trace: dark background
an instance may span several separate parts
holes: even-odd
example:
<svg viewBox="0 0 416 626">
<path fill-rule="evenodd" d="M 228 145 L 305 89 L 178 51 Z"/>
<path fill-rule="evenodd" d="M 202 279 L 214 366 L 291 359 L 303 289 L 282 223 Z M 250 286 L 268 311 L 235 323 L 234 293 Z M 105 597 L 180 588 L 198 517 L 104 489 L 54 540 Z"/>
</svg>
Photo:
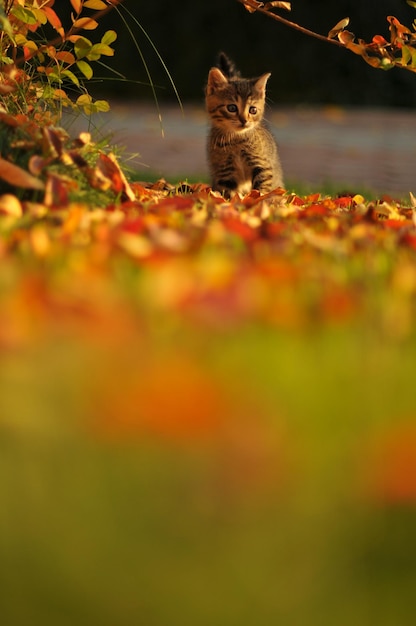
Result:
<svg viewBox="0 0 416 626">
<path fill-rule="evenodd" d="M 219 50 L 224 50 L 233 58 L 245 76 L 254 76 L 267 71 L 273 72 L 268 87 L 269 98 L 274 104 L 293 105 L 335 104 L 342 105 L 413 107 L 416 101 L 416 74 L 400 69 L 385 71 L 371 68 L 361 58 L 347 51 L 304 35 L 261 14 L 250 14 L 235 0 L 161 0 L 145 1 L 125 0 L 124 4 L 148 34 L 167 66 L 183 101 L 202 101 L 206 75 Z M 389 38 L 387 15 L 394 15 L 409 28 L 416 17 L 416 11 L 403 0 L 292 0 L 292 12 L 279 11 L 284 17 L 325 35 L 341 18 L 350 17 L 350 31 L 369 42 L 375 34 L 381 34 Z M 144 99 L 152 99 L 152 92 L 148 83 L 142 60 L 126 26 L 114 9 L 103 19 L 102 28 L 117 30 L 116 56 L 108 62 L 129 81 L 106 80 L 89 86 L 92 94 Z M 121 7 L 120 11 L 137 40 L 157 89 L 158 99 L 174 99 L 174 92 L 157 56 L 138 25 Z M 97 78 L 107 73 L 96 65 L 95 72 Z M 96 34 L 85 33 L 95 40 Z"/>
</svg>

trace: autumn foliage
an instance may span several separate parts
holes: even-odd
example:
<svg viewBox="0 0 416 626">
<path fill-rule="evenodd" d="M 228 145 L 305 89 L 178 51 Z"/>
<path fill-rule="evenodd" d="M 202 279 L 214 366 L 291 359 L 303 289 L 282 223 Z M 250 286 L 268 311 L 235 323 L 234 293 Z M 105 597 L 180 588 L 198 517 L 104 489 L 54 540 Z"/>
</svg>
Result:
<svg viewBox="0 0 416 626">
<path fill-rule="evenodd" d="M 91 79 L 93 75 L 92 63 L 98 61 L 102 56 L 109 57 L 115 55 L 111 45 L 117 38 L 115 31 L 107 31 L 98 42 L 94 43 L 84 34 L 95 30 L 98 26 L 97 15 L 107 12 L 111 6 L 100 0 L 70 0 L 69 6 L 72 26 L 65 32 L 60 16 L 54 9 L 55 0 L 47 0 L 39 2 L 30 2 L 23 0 L 6 0 L 0 14 L 2 25 L 2 33 L 0 43 L 0 61 L 2 68 L 0 87 L 0 99 L 8 114 L 30 114 L 37 115 L 38 124 L 57 122 L 64 107 L 82 110 L 88 113 L 108 110 L 108 103 L 104 101 L 93 101 L 85 85 L 85 81 Z M 74 91 L 80 95 L 75 99 L 71 96 Z M 50 40 L 43 32 L 51 33 Z"/>
<path fill-rule="evenodd" d="M 128 173 L 114 153 L 86 132 L 74 137 L 55 124 L 60 106 L 102 107 L 84 93 L 70 104 L 65 85 L 78 86 L 77 72 L 88 78 L 90 62 L 109 52 L 114 33 L 94 44 L 78 32 L 94 25 L 83 10 L 102 10 L 103 2 L 71 2 L 73 13 L 71 34 L 63 32 L 51 2 L 10 2 L 3 21 L 18 30 L 3 34 L 0 127 L 0 490 L 3 500 L 0 518 L 2 615 L 9 626 L 60 624 L 64 615 L 80 626 L 124 624 L 234 624 L 280 623 L 282 615 L 299 624 L 347 623 L 406 624 L 414 619 L 414 526 L 416 506 L 416 406 L 414 386 L 416 295 L 416 199 L 411 192 L 407 198 L 367 198 L 353 190 L 332 196 L 324 193 L 302 194 L 279 188 L 264 196 L 256 191 L 227 200 L 204 182 L 139 181 Z M 48 46 L 30 43 L 44 21 L 54 29 L 59 42 Z"/>
<path fill-rule="evenodd" d="M 387 70 L 394 68 L 402 68 L 416 73 L 416 19 L 410 28 L 404 25 L 395 16 L 387 16 L 390 34 L 389 41 L 382 35 L 374 35 L 371 41 L 367 42 L 347 29 L 350 22 L 348 17 L 342 19 L 325 35 L 320 34 L 303 27 L 282 17 L 273 11 L 283 9 L 287 11 L 291 11 L 291 3 L 278 1 L 272 2 L 260 2 L 256 0 L 238 0 L 250 13 L 259 12 L 273 19 L 307 35 L 344 48 L 359 56 L 372 67 Z M 416 8 L 416 1 L 406 0 L 409 5 Z"/>
</svg>

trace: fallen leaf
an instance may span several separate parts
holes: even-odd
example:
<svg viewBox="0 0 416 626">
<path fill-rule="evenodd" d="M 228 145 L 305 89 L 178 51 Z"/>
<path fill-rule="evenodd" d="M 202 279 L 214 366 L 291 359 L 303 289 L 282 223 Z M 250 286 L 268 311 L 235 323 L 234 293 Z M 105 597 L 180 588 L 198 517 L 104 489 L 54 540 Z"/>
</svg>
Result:
<svg viewBox="0 0 416 626">
<path fill-rule="evenodd" d="M 0 214 L 3 214 L 15 217 L 21 217 L 22 213 L 22 206 L 20 200 L 15 196 L 11 194 L 5 194 L 0 197 Z"/>
<path fill-rule="evenodd" d="M 44 184 L 40 179 L 35 177 L 20 167 L 0 157 L 0 178 L 13 186 L 30 189 L 40 190 L 44 189 Z"/>
<path fill-rule="evenodd" d="M 134 201 L 136 197 L 117 161 L 116 156 L 112 153 L 107 154 L 100 152 L 96 165 L 93 171 L 97 178 L 104 186 L 99 188 L 111 188 L 116 193 L 122 193 L 130 200 Z M 109 182 L 107 186 L 105 181 Z"/>
<path fill-rule="evenodd" d="M 47 207 L 64 207 L 68 205 L 69 201 L 69 190 L 77 187 L 76 182 L 69 178 L 48 172 L 45 190 L 45 195 L 44 202 Z"/>
<path fill-rule="evenodd" d="M 7 95 L 15 91 L 16 89 L 16 87 L 11 85 L 0 84 L 0 95 Z"/>
</svg>

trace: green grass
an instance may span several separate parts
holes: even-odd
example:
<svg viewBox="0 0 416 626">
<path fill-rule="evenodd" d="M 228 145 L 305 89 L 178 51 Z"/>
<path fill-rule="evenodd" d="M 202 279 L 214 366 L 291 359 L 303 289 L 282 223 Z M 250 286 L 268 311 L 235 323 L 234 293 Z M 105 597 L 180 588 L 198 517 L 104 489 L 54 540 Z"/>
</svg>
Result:
<svg viewBox="0 0 416 626">
<path fill-rule="evenodd" d="M 254 624 L 277 619 L 283 624 L 314 625 L 325 623 L 411 626 L 413 618 L 414 560 L 414 511 L 409 507 L 381 506 L 365 497 L 365 484 L 371 474 L 365 448 L 376 431 L 416 412 L 413 388 L 414 343 L 383 342 L 364 329 L 335 329 L 303 335 L 252 327 L 222 336 L 180 330 L 173 324 L 170 329 L 155 329 L 152 344 L 160 359 L 179 350 L 189 354 L 228 385 L 233 396 L 250 402 L 260 422 L 266 417 L 272 450 L 275 437 L 283 436 L 286 469 L 277 482 L 254 488 L 249 473 L 258 471 L 255 449 L 205 447 L 196 441 L 190 448 L 167 445 L 158 440 L 101 441 L 88 434 L 90 389 L 105 391 L 105 371 L 108 365 L 122 391 L 123 379 L 117 379 L 117 370 L 124 371 L 125 362 L 135 363 L 137 378 L 145 372 L 121 347 L 109 351 L 105 365 L 106 350 L 85 348 L 67 341 L 43 343 L 29 351 L 4 358 L 2 372 L 3 433 L 1 438 L 0 485 L 3 506 L 0 521 L 2 564 L 0 579 L 3 618 L 9 626 L 71 624 L 104 626 L 113 624 L 200 625 Z M 85 385 L 86 370 L 91 387 Z"/>
</svg>

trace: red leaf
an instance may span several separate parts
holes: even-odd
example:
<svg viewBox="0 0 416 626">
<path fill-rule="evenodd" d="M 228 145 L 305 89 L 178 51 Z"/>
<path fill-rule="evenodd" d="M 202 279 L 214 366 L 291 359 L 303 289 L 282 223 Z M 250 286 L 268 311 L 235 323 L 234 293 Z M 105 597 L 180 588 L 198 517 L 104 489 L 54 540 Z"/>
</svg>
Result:
<svg viewBox="0 0 416 626">
<path fill-rule="evenodd" d="M 195 201 L 194 198 L 185 196 L 174 196 L 172 197 L 164 198 L 154 205 L 155 210 L 160 214 L 167 213 L 174 211 L 182 211 L 191 210 L 194 206 Z"/>
<path fill-rule="evenodd" d="M 416 249 L 416 234 L 407 233 L 402 237 L 401 242 L 403 243 L 414 249 Z"/>
<path fill-rule="evenodd" d="M 239 219 L 231 217 L 225 217 L 222 222 L 227 231 L 237 235 L 247 242 L 251 242 L 258 238 L 258 229 L 254 228 L 243 222 Z"/>
<path fill-rule="evenodd" d="M 63 37 L 65 36 L 64 30 L 62 26 L 62 24 L 58 16 L 54 10 L 47 6 L 46 5 L 43 9 L 43 10 L 47 17 L 48 21 L 55 30 Z"/>
<path fill-rule="evenodd" d="M 44 202 L 47 207 L 59 207 L 66 206 L 69 202 L 69 190 L 72 186 L 76 186 L 75 182 L 68 179 L 63 179 L 56 175 L 48 172 L 48 175 L 46 185 Z"/>
<path fill-rule="evenodd" d="M 388 43 L 386 39 L 382 36 L 381 35 L 378 35 L 374 36 L 372 41 L 379 46 L 383 46 L 388 45 Z"/>
<path fill-rule="evenodd" d="M 367 476 L 370 494 L 376 501 L 389 504 L 416 504 L 416 427 L 413 419 L 407 422 L 395 423 L 378 436 L 370 445 L 370 449 L 366 450 L 367 464 Z"/>
<path fill-rule="evenodd" d="M 335 198 L 333 201 L 337 207 L 342 208 L 351 208 L 351 207 L 353 203 L 353 199 L 348 196 L 344 196 L 346 197 Z"/>
<path fill-rule="evenodd" d="M 299 217 L 302 218 L 316 217 L 327 216 L 329 212 L 329 208 L 321 204 L 312 204 L 312 205 L 305 207 L 305 209 L 299 213 Z"/>
</svg>

